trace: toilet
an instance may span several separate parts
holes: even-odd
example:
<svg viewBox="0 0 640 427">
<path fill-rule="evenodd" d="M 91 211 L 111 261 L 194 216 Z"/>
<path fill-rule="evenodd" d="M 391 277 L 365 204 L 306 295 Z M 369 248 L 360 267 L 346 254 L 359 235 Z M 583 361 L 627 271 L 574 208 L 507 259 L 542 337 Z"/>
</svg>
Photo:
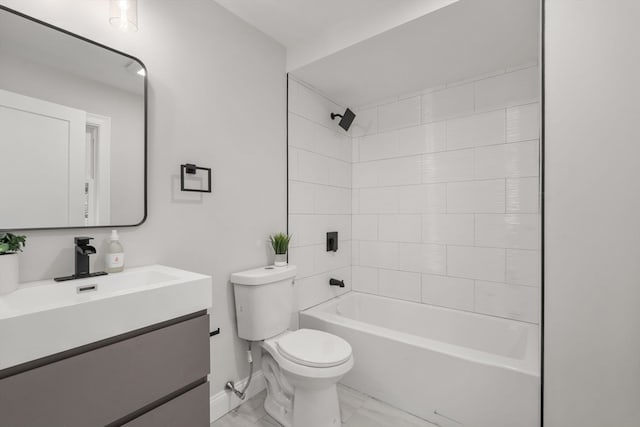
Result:
<svg viewBox="0 0 640 427">
<path fill-rule="evenodd" d="M 262 349 L 262 369 L 267 385 L 267 396 L 265 400 L 265 411 L 285 427 L 336 427 L 342 425 L 336 384 L 355 365 L 350 344 L 342 338 L 322 331 L 306 329 L 289 330 L 291 319 L 296 313 L 294 306 L 294 280 L 297 267 L 289 265 L 284 267 L 269 266 L 232 274 L 231 278 L 234 288 L 238 333 L 240 338 L 259 343 Z"/>
</svg>

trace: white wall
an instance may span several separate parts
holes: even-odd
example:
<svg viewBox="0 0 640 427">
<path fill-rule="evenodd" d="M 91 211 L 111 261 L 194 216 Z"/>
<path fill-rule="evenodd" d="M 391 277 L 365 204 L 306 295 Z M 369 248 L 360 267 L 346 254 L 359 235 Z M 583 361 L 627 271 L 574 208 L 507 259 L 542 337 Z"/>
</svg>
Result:
<svg viewBox="0 0 640 427">
<path fill-rule="evenodd" d="M 545 241 L 545 338 L 544 427 L 635 427 L 640 425 L 640 268 L 638 243 L 640 234 L 640 169 L 637 162 L 640 157 L 640 102 L 640 57 L 637 53 L 640 42 L 640 2 L 633 0 L 602 1 L 598 0 L 546 1 L 546 30 Z"/>
<path fill-rule="evenodd" d="M 290 77 L 289 82 L 288 142 L 289 146 L 289 229 L 292 239 L 289 261 L 298 267 L 296 290 L 298 309 L 305 309 L 343 293 L 351 289 L 351 138 L 338 125 L 338 120 L 332 121 L 329 114 L 345 112 L 343 108 L 301 83 Z M 337 252 L 326 252 L 326 232 L 337 231 L 339 239 Z M 330 277 L 345 281 L 345 288 L 329 287 Z"/>
<path fill-rule="evenodd" d="M 492 74 L 401 97 L 358 110 L 353 132 L 353 288 L 359 291 L 538 323 L 540 310 L 539 151 L 539 69 L 535 65 L 515 70 L 502 70 Z"/>
<path fill-rule="evenodd" d="M 211 327 L 221 327 L 222 334 L 212 339 L 212 394 L 222 390 L 225 381 L 246 376 L 245 344 L 236 338 L 232 290 L 228 282 L 231 272 L 271 263 L 271 253 L 266 244 L 267 234 L 286 229 L 286 145 L 285 141 L 286 85 L 284 48 L 232 15 L 210 0 L 171 1 L 139 0 L 140 29 L 138 33 L 122 33 L 108 25 L 108 2 L 77 0 L 2 0 L 2 4 L 136 56 L 147 64 L 150 79 L 149 118 L 149 219 L 142 226 L 120 231 L 129 266 L 160 263 L 213 275 L 213 306 Z M 26 251 L 21 257 L 21 280 L 27 281 L 69 274 L 73 268 L 73 236 L 87 233 L 96 238 L 96 246 L 104 253 L 109 229 L 88 231 L 78 230 L 29 232 Z M 201 196 L 177 192 L 179 164 L 192 161 L 213 168 L 213 193 Z M 99 257 L 94 268 L 103 267 Z"/>
</svg>

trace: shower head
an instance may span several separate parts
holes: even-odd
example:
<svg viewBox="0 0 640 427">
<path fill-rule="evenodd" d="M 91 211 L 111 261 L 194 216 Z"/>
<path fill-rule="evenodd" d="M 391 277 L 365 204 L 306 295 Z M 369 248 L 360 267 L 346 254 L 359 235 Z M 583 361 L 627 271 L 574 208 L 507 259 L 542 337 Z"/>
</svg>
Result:
<svg viewBox="0 0 640 427">
<path fill-rule="evenodd" d="M 341 114 L 331 113 L 331 120 L 335 120 L 336 117 L 340 117 L 341 119 L 339 123 L 339 126 L 343 128 L 346 131 L 348 131 L 352 123 L 356 116 L 349 108 L 347 108 L 344 114 Z"/>
</svg>

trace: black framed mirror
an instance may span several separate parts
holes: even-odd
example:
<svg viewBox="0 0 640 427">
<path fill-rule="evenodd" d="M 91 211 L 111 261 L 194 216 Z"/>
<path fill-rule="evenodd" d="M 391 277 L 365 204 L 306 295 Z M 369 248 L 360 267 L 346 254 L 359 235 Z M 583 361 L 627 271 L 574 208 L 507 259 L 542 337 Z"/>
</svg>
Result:
<svg viewBox="0 0 640 427">
<path fill-rule="evenodd" d="M 137 226 L 144 222 L 147 216 L 147 69 L 139 59 L 25 15 L 0 5 L 0 175 L 0 230 L 16 230 Z"/>
</svg>

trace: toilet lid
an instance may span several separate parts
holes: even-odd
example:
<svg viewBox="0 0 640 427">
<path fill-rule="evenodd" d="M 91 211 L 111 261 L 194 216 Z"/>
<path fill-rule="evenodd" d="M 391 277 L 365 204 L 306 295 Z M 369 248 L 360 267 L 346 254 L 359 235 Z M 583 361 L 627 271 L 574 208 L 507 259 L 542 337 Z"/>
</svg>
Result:
<svg viewBox="0 0 640 427">
<path fill-rule="evenodd" d="M 289 360 L 302 365 L 312 367 L 331 367 L 339 365 L 345 362 L 351 357 L 352 351 L 350 344 L 342 338 L 336 336 L 322 331 L 306 329 L 300 329 L 286 335 L 277 341 L 277 346 L 279 353 Z"/>
</svg>

